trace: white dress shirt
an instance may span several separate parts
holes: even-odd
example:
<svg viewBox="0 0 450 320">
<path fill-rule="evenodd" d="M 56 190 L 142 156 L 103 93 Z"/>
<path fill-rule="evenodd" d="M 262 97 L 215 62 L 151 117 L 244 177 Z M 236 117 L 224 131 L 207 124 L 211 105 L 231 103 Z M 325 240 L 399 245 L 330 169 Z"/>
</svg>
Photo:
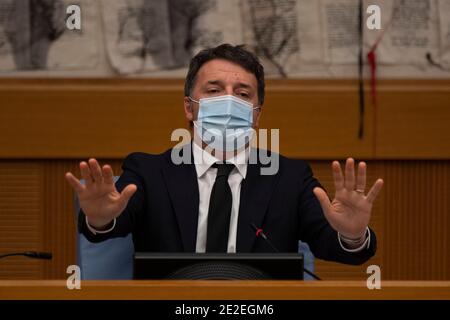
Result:
<svg viewBox="0 0 450 320">
<path fill-rule="evenodd" d="M 206 251 L 207 229 L 209 205 L 211 192 L 215 181 L 218 169 L 211 167 L 215 163 L 220 162 L 220 160 L 210 154 L 209 152 L 205 151 L 195 143 L 193 143 L 193 155 L 198 182 L 199 194 L 199 209 L 197 233 L 196 248 L 196 253 L 203 253 Z M 228 182 L 232 193 L 232 206 L 229 229 L 229 233 L 227 249 L 227 253 L 236 253 L 237 226 L 240 200 L 241 181 L 246 178 L 247 169 L 246 152 L 239 152 L 236 156 L 225 161 L 235 165 L 228 178 Z"/>
</svg>

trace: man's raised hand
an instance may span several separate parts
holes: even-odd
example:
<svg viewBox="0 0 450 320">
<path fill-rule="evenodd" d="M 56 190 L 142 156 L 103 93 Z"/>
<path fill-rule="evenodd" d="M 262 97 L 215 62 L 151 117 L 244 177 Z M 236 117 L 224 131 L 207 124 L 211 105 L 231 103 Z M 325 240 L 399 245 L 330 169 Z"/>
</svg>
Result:
<svg viewBox="0 0 450 320">
<path fill-rule="evenodd" d="M 105 165 L 101 168 L 96 159 L 91 159 L 87 162 L 80 162 L 81 177 L 85 180 L 84 186 L 71 172 L 67 172 L 65 176 L 68 182 L 77 194 L 81 208 L 86 216 L 91 226 L 100 229 L 108 225 L 113 219 L 118 217 L 122 213 L 131 197 L 137 190 L 136 185 L 131 184 L 124 188 L 120 194 L 115 187 L 113 176 L 113 170 L 109 165 Z"/>
<path fill-rule="evenodd" d="M 335 188 L 335 194 L 334 198 L 331 202 L 323 189 L 316 187 L 313 191 L 319 201 L 326 218 L 332 227 L 342 235 L 348 238 L 357 239 L 363 235 L 370 220 L 373 203 L 380 191 L 383 185 L 383 179 L 377 179 L 367 194 L 365 193 L 366 183 L 366 175 L 367 165 L 363 162 L 359 163 L 356 176 L 355 171 L 355 161 L 351 158 L 346 160 L 345 171 L 345 175 L 343 174 L 339 163 L 335 160 L 332 164 L 332 169 Z"/>
</svg>

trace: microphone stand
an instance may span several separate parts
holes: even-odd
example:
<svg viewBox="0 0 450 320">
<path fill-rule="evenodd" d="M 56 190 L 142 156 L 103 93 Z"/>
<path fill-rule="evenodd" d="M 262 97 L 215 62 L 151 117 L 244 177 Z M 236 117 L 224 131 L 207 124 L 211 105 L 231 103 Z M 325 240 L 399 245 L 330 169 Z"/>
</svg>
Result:
<svg viewBox="0 0 450 320">
<path fill-rule="evenodd" d="M 256 232 L 256 236 L 258 237 L 262 237 L 265 241 L 272 249 L 274 252 L 279 253 L 279 251 L 273 244 L 269 239 L 261 228 L 257 228 L 255 224 L 253 223 L 252 222 L 251 226 L 254 230 Z M 312 272 L 307 269 L 303 266 L 303 271 L 305 272 L 317 280 L 323 280 L 320 278 Z"/>
</svg>

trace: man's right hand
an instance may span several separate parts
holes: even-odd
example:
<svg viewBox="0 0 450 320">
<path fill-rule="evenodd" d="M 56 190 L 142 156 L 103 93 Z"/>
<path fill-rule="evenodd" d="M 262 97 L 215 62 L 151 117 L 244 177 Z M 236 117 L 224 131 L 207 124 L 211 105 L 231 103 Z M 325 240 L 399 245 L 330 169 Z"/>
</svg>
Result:
<svg viewBox="0 0 450 320">
<path fill-rule="evenodd" d="M 68 182 L 76 192 L 79 200 L 80 206 L 87 218 L 91 226 L 100 230 L 108 225 L 113 219 L 118 217 L 123 211 L 132 195 L 136 192 L 137 188 L 135 184 L 130 184 L 123 189 L 121 193 L 118 192 L 114 184 L 112 168 L 108 165 L 104 165 L 101 169 L 96 159 L 90 159 L 87 163 L 83 161 L 80 164 L 81 175 L 85 182 L 84 186 L 71 172 L 67 172 L 65 176 Z"/>
</svg>

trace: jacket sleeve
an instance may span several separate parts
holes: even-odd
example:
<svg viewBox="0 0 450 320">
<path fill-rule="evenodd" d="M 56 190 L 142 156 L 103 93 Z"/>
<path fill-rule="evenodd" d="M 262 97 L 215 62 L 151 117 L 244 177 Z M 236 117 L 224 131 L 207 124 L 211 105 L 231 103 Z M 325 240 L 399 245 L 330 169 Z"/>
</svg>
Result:
<svg viewBox="0 0 450 320">
<path fill-rule="evenodd" d="M 319 187 L 323 188 L 318 181 L 314 178 L 310 166 L 306 164 L 305 168 L 302 173 L 300 179 L 299 209 L 300 223 L 300 228 L 299 232 L 300 240 L 308 243 L 315 257 L 321 259 L 354 265 L 358 265 L 364 263 L 376 253 L 376 236 L 371 229 L 371 238 L 369 247 L 355 253 L 348 252 L 342 249 L 339 243 L 337 233 L 328 222 L 325 217 L 319 202 L 313 192 L 314 187 Z"/>
<path fill-rule="evenodd" d="M 144 209 L 145 199 L 144 200 L 145 190 L 145 185 L 142 177 L 140 173 L 142 168 L 142 161 L 139 161 L 141 156 L 137 153 L 132 153 L 124 161 L 122 166 L 123 172 L 122 174 L 116 183 L 116 188 L 120 193 L 128 184 L 134 184 L 137 186 L 137 190 L 130 199 L 125 209 L 116 220 L 116 224 L 113 230 L 107 233 L 99 234 L 94 234 L 87 228 L 85 215 L 81 209 L 78 218 L 78 230 L 91 242 L 100 242 L 111 238 L 120 237 L 124 237 L 133 231 L 138 215 L 141 215 Z"/>
</svg>

